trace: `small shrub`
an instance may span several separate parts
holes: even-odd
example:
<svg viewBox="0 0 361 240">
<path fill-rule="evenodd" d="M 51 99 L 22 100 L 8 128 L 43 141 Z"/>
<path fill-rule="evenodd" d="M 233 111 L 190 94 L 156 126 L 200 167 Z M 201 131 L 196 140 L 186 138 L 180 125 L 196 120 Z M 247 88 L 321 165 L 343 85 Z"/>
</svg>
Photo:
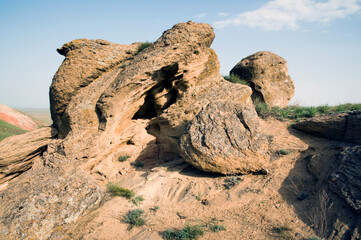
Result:
<svg viewBox="0 0 361 240">
<path fill-rule="evenodd" d="M 122 67 L 123 69 L 127 66 L 126 63 L 123 62 L 121 65 L 121 69 Z"/>
<path fill-rule="evenodd" d="M 224 182 L 226 182 L 222 185 L 227 189 L 230 189 L 235 186 L 239 184 L 241 181 L 241 179 L 235 176 L 231 176 L 233 177 L 226 178 Z"/>
<path fill-rule="evenodd" d="M 280 149 L 282 150 L 278 150 L 277 153 L 280 155 L 288 155 L 290 152 L 284 149 Z"/>
<path fill-rule="evenodd" d="M 216 225 L 211 225 L 210 229 L 212 230 L 210 231 L 216 232 L 225 231 L 226 229 L 223 225 L 219 225 L 215 224 Z"/>
<path fill-rule="evenodd" d="M 118 160 L 121 162 L 123 162 L 127 160 L 127 159 L 131 157 L 128 155 L 121 155 L 123 156 L 119 156 Z"/>
<path fill-rule="evenodd" d="M 119 196 L 124 197 L 128 199 L 132 199 L 130 198 L 134 197 L 135 193 L 131 190 L 120 187 L 117 182 L 116 183 L 111 182 L 107 184 L 107 190 L 112 193 L 113 196 Z"/>
<path fill-rule="evenodd" d="M 280 239 L 291 239 L 290 233 L 288 233 L 292 230 L 289 227 L 285 226 L 281 226 L 279 227 L 275 227 L 271 229 L 272 233 L 276 234 L 279 238 Z"/>
<path fill-rule="evenodd" d="M 152 45 L 152 43 L 147 41 L 142 43 L 141 43 L 137 50 L 137 54 L 138 54 L 145 49 Z"/>
<path fill-rule="evenodd" d="M 137 227 L 142 226 L 146 224 L 146 220 L 142 216 L 144 212 L 145 211 L 138 209 L 134 209 L 136 210 L 130 210 L 127 214 L 124 219 L 125 222 L 129 224 L 128 230 L 130 230 L 134 227 Z"/>
<path fill-rule="evenodd" d="M 178 240 L 189 240 L 196 239 L 204 234 L 204 232 L 203 228 L 199 225 L 186 225 L 183 229 L 179 230 L 171 229 L 169 229 L 163 232 L 163 238 L 166 239 L 173 240 L 171 239 Z"/>
<path fill-rule="evenodd" d="M 131 163 L 131 165 L 138 168 L 139 167 L 144 167 L 144 163 L 139 161 L 135 161 Z"/>
<path fill-rule="evenodd" d="M 224 79 L 228 81 L 233 83 L 237 83 L 245 85 L 250 86 L 250 84 L 247 80 L 243 79 L 242 79 L 239 77 L 233 74 L 232 74 L 228 76 L 223 76 Z"/>
<path fill-rule="evenodd" d="M 144 197 L 141 195 L 139 195 L 133 198 L 132 199 L 132 203 L 137 206 L 139 206 L 139 205 L 143 200 L 144 202 Z"/>
</svg>

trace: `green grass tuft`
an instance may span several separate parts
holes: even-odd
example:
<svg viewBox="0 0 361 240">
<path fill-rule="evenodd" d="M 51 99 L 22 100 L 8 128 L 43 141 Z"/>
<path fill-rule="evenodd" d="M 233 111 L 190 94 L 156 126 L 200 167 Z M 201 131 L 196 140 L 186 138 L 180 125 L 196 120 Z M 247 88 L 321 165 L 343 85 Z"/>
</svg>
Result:
<svg viewBox="0 0 361 240">
<path fill-rule="evenodd" d="M 132 199 L 135 195 L 134 191 L 120 187 L 117 182 L 116 183 L 111 182 L 107 184 L 107 190 L 112 193 L 113 196 L 119 196 L 124 197 L 128 199 Z"/>
<path fill-rule="evenodd" d="M 179 230 L 173 229 L 167 229 L 167 230 L 163 232 L 163 239 L 176 240 L 191 240 L 196 239 L 204 234 L 204 232 L 203 228 L 199 225 L 186 225 L 183 229 Z"/>
<path fill-rule="evenodd" d="M 274 227 L 271 229 L 272 233 L 276 234 L 277 235 L 279 239 L 292 239 L 291 236 L 290 231 L 293 230 L 286 226 L 281 226 L 279 227 Z"/>
<path fill-rule="evenodd" d="M 139 206 L 139 205 L 143 200 L 144 202 L 144 197 L 141 195 L 137 195 L 139 196 L 134 196 L 136 197 L 132 198 L 132 203 L 137 206 Z"/>
<path fill-rule="evenodd" d="M 146 224 L 146 221 L 144 217 L 142 217 L 144 211 L 139 209 L 134 209 L 136 210 L 130 210 L 127 214 L 124 219 L 125 222 L 129 224 L 128 230 L 131 230 L 133 227 L 137 227 L 142 226 Z"/>
<path fill-rule="evenodd" d="M 225 179 L 224 182 L 223 186 L 227 189 L 230 189 L 234 187 L 240 183 L 241 181 L 241 179 L 235 176 L 231 176 L 231 177 Z"/>
<path fill-rule="evenodd" d="M 138 54 L 145 49 L 152 45 L 154 43 L 150 42 L 146 41 L 146 42 L 141 43 L 137 50 L 137 54 Z"/>
<path fill-rule="evenodd" d="M 321 115 L 337 113 L 356 111 L 361 110 L 361 104 L 344 104 L 336 106 L 331 106 L 325 105 L 313 107 L 289 106 L 284 108 L 276 107 L 269 108 L 265 103 L 255 103 L 255 108 L 257 112 L 260 117 L 265 118 L 272 116 L 280 120 L 287 119 L 291 119 L 298 120 L 304 118 L 308 118 L 313 117 L 317 115 Z"/>
<path fill-rule="evenodd" d="M 282 150 L 278 150 L 277 153 L 280 155 L 288 155 L 290 152 L 284 149 L 280 149 Z"/>
<path fill-rule="evenodd" d="M 127 159 L 131 157 L 132 156 L 126 155 L 121 155 L 123 156 L 119 156 L 118 160 L 121 162 L 123 162 L 127 160 Z"/>
<path fill-rule="evenodd" d="M 230 82 L 235 83 L 241 84 L 245 85 L 250 86 L 250 84 L 247 80 L 243 79 L 242 79 L 239 77 L 233 74 L 232 74 L 228 76 L 223 76 L 224 79 Z"/>
<path fill-rule="evenodd" d="M 215 224 L 216 225 L 211 225 L 210 227 L 211 231 L 216 232 L 225 231 L 226 229 L 223 225 L 219 225 Z"/>
</svg>

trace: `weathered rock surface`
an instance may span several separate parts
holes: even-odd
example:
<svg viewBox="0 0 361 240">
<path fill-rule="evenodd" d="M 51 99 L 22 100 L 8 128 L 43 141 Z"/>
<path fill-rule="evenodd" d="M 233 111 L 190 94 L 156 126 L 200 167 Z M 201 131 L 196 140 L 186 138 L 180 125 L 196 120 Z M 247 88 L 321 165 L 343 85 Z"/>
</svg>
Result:
<svg viewBox="0 0 361 240">
<path fill-rule="evenodd" d="M 50 101 L 52 117 L 54 125 L 59 131 L 60 137 L 65 137 L 69 130 L 69 128 L 66 111 L 68 105 L 71 100 L 80 90 L 99 78 L 102 74 L 122 64 L 128 58 L 135 54 L 140 43 L 136 43 L 132 45 L 122 45 L 111 43 L 107 41 L 99 39 L 98 40 L 78 39 L 80 40 L 74 40 L 68 43 L 64 44 L 61 48 L 57 49 L 58 53 L 65 56 L 65 58 L 54 77 L 50 89 Z M 85 102 L 83 108 L 88 107 Z M 87 109 L 93 111 L 95 109 Z"/>
<path fill-rule="evenodd" d="M 25 130 L 33 130 L 39 127 L 40 123 L 35 121 L 30 117 L 18 111 L 3 104 L 0 104 L 0 120 L 2 120 L 18 127 Z"/>
<path fill-rule="evenodd" d="M 33 168 L 22 175 L 17 181 L 12 183 L 8 188 L 0 193 L 0 230 L 2 239 L 61 239 L 71 223 L 73 223 L 90 209 L 99 203 L 102 195 L 99 187 L 84 171 L 79 168 L 66 169 L 60 166 L 50 165 L 49 162 L 44 165 L 42 160 L 38 159 Z"/>
<path fill-rule="evenodd" d="M 357 213 L 361 213 L 361 146 L 356 146 L 352 147 L 345 147 L 343 151 L 340 153 L 339 158 L 340 164 L 337 171 L 330 175 L 330 185 L 331 189 L 343 198 Z"/>
<path fill-rule="evenodd" d="M 334 114 L 330 115 L 319 116 L 309 119 L 298 122 L 293 125 L 293 128 L 316 136 L 330 139 L 344 141 L 359 144 L 361 144 L 361 111 L 354 112 Z"/>
<path fill-rule="evenodd" d="M 286 107 L 293 96 L 295 91 L 293 81 L 288 73 L 287 64 L 286 60 L 272 52 L 262 51 L 251 55 L 241 60 L 229 73 L 233 74 L 251 83 L 253 92 L 252 97 L 253 101 L 260 102 L 265 102 L 270 107 L 277 106 L 282 107 Z"/>
<path fill-rule="evenodd" d="M 247 174 L 253 172 L 258 172 L 265 171 L 269 159 L 266 154 L 268 147 L 268 142 L 265 135 L 259 133 L 257 130 L 259 123 L 256 111 L 253 106 L 241 104 L 235 104 L 228 102 L 217 102 L 208 104 L 192 121 L 189 125 L 187 131 L 182 135 L 180 143 L 180 152 L 183 158 L 194 166 L 204 171 L 209 172 L 227 174 L 237 174 L 235 173 Z"/>
<path fill-rule="evenodd" d="M 47 148 L 47 146 L 56 135 L 57 133 L 56 129 L 49 127 L 45 127 L 24 134 L 15 136 L 9 137 L 0 142 L 0 186 L 6 182 L 18 176 L 29 169 L 30 169 L 33 163 L 34 159 L 38 158 Z"/>
<path fill-rule="evenodd" d="M 138 54 L 135 54 L 138 44 L 127 46 L 112 44 L 102 40 L 76 40 L 64 45 L 58 52 L 66 57 L 54 78 L 50 89 L 51 109 L 54 126 L 59 132 L 58 138 L 49 144 L 46 151 L 37 159 L 33 167 L 11 184 L 0 195 L 4 207 L 0 207 L 0 232 L 5 233 L 7 238 L 42 239 L 62 238 L 72 223 L 88 210 L 96 206 L 102 196 L 98 184 L 114 180 L 123 173 L 116 167 L 121 164 L 116 158 L 131 151 L 133 160 L 140 158 L 170 160 L 179 157 L 178 141 L 188 124 L 199 112 L 202 108 L 212 102 L 220 100 L 237 103 L 250 104 L 252 90 L 248 87 L 227 82 L 219 75 L 219 64 L 217 56 L 210 46 L 214 38 L 213 29 L 208 25 L 189 22 L 175 25 L 172 29 L 168 30 L 153 44 Z M 149 122 L 147 129 L 156 139 L 143 131 Z M 139 136 L 146 136 L 144 140 L 139 140 Z"/>
</svg>

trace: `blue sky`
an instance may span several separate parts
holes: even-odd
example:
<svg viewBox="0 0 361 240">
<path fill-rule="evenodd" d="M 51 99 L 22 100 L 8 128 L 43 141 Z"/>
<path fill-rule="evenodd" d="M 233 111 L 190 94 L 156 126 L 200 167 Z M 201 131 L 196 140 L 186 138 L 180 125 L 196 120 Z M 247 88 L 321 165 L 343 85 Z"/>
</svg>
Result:
<svg viewBox="0 0 361 240">
<path fill-rule="evenodd" d="M 76 1 L 0 0 L 0 103 L 19 108 L 49 108 L 48 92 L 52 78 L 63 59 L 55 50 L 66 42 L 79 38 L 104 39 L 115 43 L 128 44 L 139 41 L 155 41 L 167 29 L 179 22 L 192 21 L 209 23 L 214 27 L 216 38 L 212 46 L 218 54 L 221 64 L 221 75 L 227 75 L 233 66 L 243 58 L 258 51 L 271 51 L 288 60 L 289 72 L 295 83 L 297 93 L 291 103 L 303 105 L 337 104 L 351 102 L 361 102 L 361 0 L 269 0 L 192 1 L 158 0 L 150 1 L 102 1 L 82 0 Z"/>
</svg>

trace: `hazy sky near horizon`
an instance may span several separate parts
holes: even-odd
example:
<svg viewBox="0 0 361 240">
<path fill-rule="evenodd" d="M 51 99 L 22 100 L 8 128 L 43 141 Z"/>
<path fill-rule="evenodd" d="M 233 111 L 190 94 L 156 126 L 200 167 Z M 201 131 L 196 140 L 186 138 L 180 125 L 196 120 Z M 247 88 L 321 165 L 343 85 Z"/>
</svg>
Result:
<svg viewBox="0 0 361 240">
<path fill-rule="evenodd" d="M 64 58 L 55 49 L 74 39 L 84 38 L 93 39 L 104 39 L 115 43 L 126 44 L 142 41 L 154 41 L 160 37 L 163 32 L 179 22 L 191 21 L 210 23 L 214 28 L 216 37 L 212 45 L 220 59 L 222 75 L 227 75 L 234 65 L 243 58 L 258 51 L 271 51 L 286 59 L 288 63 L 289 72 L 295 83 L 296 94 L 291 103 L 306 105 L 336 104 L 361 102 L 361 0 L 256 0 L 250 1 L 240 0 L 218 1 L 212 0 L 184 1 L 166 0 L 152 1 L 138 0 L 128 1 L 92 0 L 64 1 L 16 0 L 0 0 L 0 103 L 17 108 L 49 108 L 48 93 L 52 78 Z"/>
</svg>

